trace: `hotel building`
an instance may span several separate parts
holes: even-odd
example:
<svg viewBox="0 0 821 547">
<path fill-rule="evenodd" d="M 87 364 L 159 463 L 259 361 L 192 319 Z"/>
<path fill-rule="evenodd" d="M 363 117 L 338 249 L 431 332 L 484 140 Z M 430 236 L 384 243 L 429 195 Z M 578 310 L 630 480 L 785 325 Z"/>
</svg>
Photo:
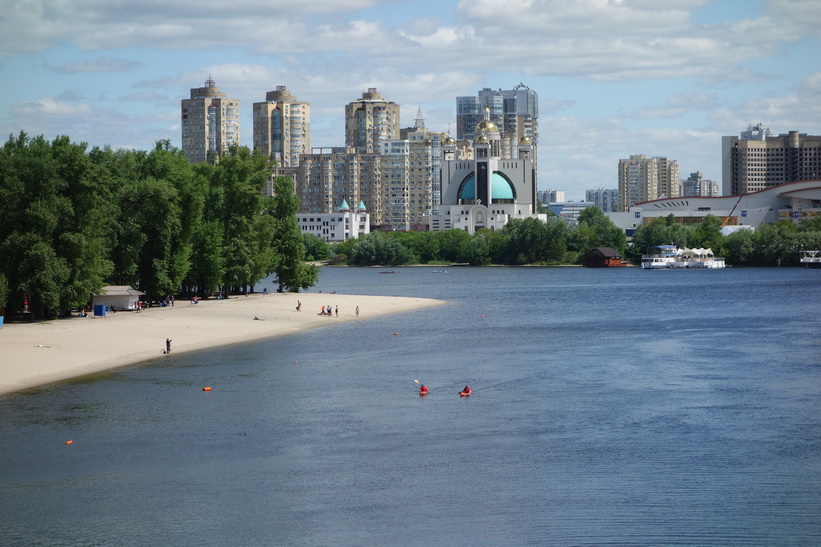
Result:
<svg viewBox="0 0 821 547">
<path fill-rule="evenodd" d="M 793 131 L 773 137 L 769 129 L 757 124 L 748 128 L 740 137 L 730 136 L 722 136 L 722 195 L 740 195 L 794 182 L 808 180 L 817 180 L 821 175 L 821 136 L 813 136 Z"/>
</svg>

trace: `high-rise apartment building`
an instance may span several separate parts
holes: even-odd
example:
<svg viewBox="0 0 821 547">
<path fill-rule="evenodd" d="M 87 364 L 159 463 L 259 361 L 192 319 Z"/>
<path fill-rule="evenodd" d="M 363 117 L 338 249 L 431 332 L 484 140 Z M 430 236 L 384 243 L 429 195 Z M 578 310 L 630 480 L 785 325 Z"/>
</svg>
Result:
<svg viewBox="0 0 821 547">
<path fill-rule="evenodd" d="M 299 166 L 296 171 L 295 191 L 300 200 L 300 213 L 333 213 L 339 211 L 340 207 L 362 203 L 365 209 L 371 212 L 371 223 L 379 227 L 383 223 L 382 158 L 380 154 L 360 154 L 351 148 L 334 147 L 332 148 L 313 148 L 309 154 L 304 154 L 300 157 Z"/>
<path fill-rule="evenodd" d="M 821 178 L 821 136 L 813 136 L 793 131 L 773 137 L 768 127 L 764 128 L 762 124 L 749 127 L 740 137 L 730 136 L 722 136 L 722 195 L 741 195 L 788 183 Z"/>
<path fill-rule="evenodd" d="M 215 161 L 233 145 L 240 145 L 240 103 L 238 99 L 230 99 L 216 86 L 214 80 L 209 77 L 204 87 L 190 89 L 190 98 L 181 100 L 181 117 L 182 149 L 190 162 L 195 163 L 207 161 Z"/>
<path fill-rule="evenodd" d="M 686 180 L 682 180 L 682 191 L 681 195 L 684 197 L 718 197 L 718 184 L 711 180 L 704 179 L 702 172 L 696 172 L 690 174 Z"/>
<path fill-rule="evenodd" d="M 495 90 L 485 88 L 478 92 L 477 96 L 456 97 L 457 119 L 457 139 L 475 139 L 477 127 L 484 118 L 485 108 L 489 113 L 489 119 L 499 128 L 501 136 L 500 145 L 500 157 L 507 159 L 515 159 L 520 138 L 528 137 L 534 145 L 534 151 L 538 144 L 538 93 L 521 83 L 511 90 Z M 535 156 L 531 158 L 536 163 Z"/>
<path fill-rule="evenodd" d="M 431 215 L 440 202 L 441 196 L 441 183 L 440 176 L 442 149 L 442 144 L 447 135 L 443 133 L 430 131 L 425 125 L 424 119 L 419 108 L 414 127 L 400 129 L 400 138 L 408 142 L 408 185 L 407 183 L 409 224 L 411 230 L 425 231 L 429 229 Z"/>
<path fill-rule="evenodd" d="M 619 180 L 620 211 L 626 211 L 632 204 L 667 197 L 678 197 L 680 193 L 680 183 L 678 165 L 678 161 L 660 157 L 648 158 L 643 155 L 632 155 L 627 159 L 618 160 Z"/>
<path fill-rule="evenodd" d="M 587 190 L 585 194 L 585 201 L 591 203 L 602 211 L 605 212 L 615 212 L 619 210 L 619 194 L 618 189 L 608 189 L 601 188 L 594 190 Z"/>
<path fill-rule="evenodd" d="M 363 154 L 370 154 L 377 153 L 380 149 L 379 141 L 399 139 L 400 117 L 400 108 L 398 104 L 383 98 L 376 88 L 369 88 L 359 100 L 347 104 L 345 108 L 345 146 Z"/>
<path fill-rule="evenodd" d="M 296 97 L 292 96 L 285 86 L 277 86 L 275 90 L 267 92 L 265 102 L 257 102 L 253 104 L 253 147 L 280 166 L 287 167 L 295 167 L 299 165 L 299 156 L 310 152 L 310 103 L 298 101 Z"/>
</svg>

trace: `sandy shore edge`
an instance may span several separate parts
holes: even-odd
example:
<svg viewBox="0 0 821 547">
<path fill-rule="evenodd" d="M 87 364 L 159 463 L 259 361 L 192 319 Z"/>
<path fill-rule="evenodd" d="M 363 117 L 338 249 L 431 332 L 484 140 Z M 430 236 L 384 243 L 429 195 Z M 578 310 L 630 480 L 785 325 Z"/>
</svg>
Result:
<svg viewBox="0 0 821 547">
<path fill-rule="evenodd" d="M 207 300 L 195 305 L 178 301 L 174 307 L 152 308 L 143 312 L 120 312 L 103 317 L 71 318 L 32 324 L 7 324 L 0 328 L 0 395 L 14 392 L 162 357 L 166 339 L 171 338 L 172 355 L 187 352 L 279 336 L 349 321 L 356 321 L 444 304 L 441 300 L 405 297 L 348 295 L 321 293 L 274 293 L 266 295 L 235 296 L 225 300 Z M 339 314 L 331 317 L 319 316 L 320 307 L 331 305 Z M 358 306 L 361 310 L 358 318 L 355 312 Z M 299 300 L 301 311 L 295 309 Z"/>
</svg>

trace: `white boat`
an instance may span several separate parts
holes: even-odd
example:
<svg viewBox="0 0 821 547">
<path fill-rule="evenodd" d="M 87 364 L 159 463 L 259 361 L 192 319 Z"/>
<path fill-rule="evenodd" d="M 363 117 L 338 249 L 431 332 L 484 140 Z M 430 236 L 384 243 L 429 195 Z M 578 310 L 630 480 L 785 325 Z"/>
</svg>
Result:
<svg viewBox="0 0 821 547">
<path fill-rule="evenodd" d="M 821 250 L 800 250 L 801 255 L 800 262 L 803 265 L 813 268 L 821 268 Z"/>
<path fill-rule="evenodd" d="M 692 249 L 685 248 L 681 249 L 674 245 L 655 246 L 656 252 L 642 256 L 641 265 L 642 269 L 709 269 L 726 268 L 724 257 L 715 257 L 711 248 L 704 249 L 700 248 Z"/>
</svg>

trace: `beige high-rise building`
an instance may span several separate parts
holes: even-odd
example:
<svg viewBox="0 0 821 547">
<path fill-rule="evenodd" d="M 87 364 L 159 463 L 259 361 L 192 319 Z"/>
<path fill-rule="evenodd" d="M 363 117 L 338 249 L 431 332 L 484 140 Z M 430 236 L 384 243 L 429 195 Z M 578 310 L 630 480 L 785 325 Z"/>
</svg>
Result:
<svg viewBox="0 0 821 547">
<path fill-rule="evenodd" d="M 398 104 L 383 98 L 376 88 L 369 88 L 359 100 L 347 104 L 345 108 L 345 146 L 363 154 L 379 153 L 380 147 L 379 141 L 386 140 L 394 140 L 399 138 L 400 118 L 400 108 Z"/>
<path fill-rule="evenodd" d="M 676 160 L 669 160 L 664 157 L 647 158 L 643 155 L 632 155 L 627 159 L 619 159 L 619 191 L 621 211 L 627 211 L 629 207 L 636 203 L 654 200 L 664 197 L 668 198 L 680 196 L 680 182 L 678 164 Z"/>
<path fill-rule="evenodd" d="M 233 145 L 240 145 L 240 103 L 238 99 L 228 98 L 215 84 L 214 80 L 209 77 L 204 87 L 190 89 L 190 98 L 181 100 L 181 119 L 182 149 L 190 162 L 195 163 L 207 161 L 215 161 Z"/>
<path fill-rule="evenodd" d="M 334 147 L 332 148 L 313 148 L 309 154 L 303 154 L 296 172 L 295 189 L 300 201 L 299 213 L 331 213 L 339 211 L 341 207 L 348 206 L 352 209 L 359 209 L 360 202 L 371 215 L 371 222 L 376 225 L 382 225 L 382 158 L 380 154 L 360 154 L 350 148 Z"/>
<path fill-rule="evenodd" d="M 299 156 L 310 152 L 310 103 L 299 101 L 283 86 L 277 86 L 275 90 L 266 93 L 266 101 L 253 103 L 253 148 L 261 152 L 281 167 L 295 167 L 299 165 Z"/>
<path fill-rule="evenodd" d="M 747 131 L 741 133 L 741 137 L 729 136 L 722 137 L 722 195 L 740 195 L 798 181 L 821 179 L 821 136 L 814 136 L 792 131 L 774 137 L 769 129 L 758 124 L 749 126 Z"/>
</svg>

